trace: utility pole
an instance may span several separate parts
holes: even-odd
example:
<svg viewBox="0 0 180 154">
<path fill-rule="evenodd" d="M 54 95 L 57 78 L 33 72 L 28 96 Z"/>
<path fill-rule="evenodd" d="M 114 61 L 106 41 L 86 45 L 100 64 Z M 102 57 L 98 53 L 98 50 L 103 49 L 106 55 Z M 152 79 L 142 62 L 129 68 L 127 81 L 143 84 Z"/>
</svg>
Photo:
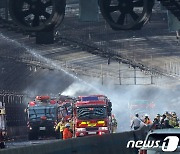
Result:
<svg viewBox="0 0 180 154">
<path fill-rule="evenodd" d="M 136 85 L 137 84 L 136 81 L 136 67 L 134 67 L 134 84 Z"/>
<path fill-rule="evenodd" d="M 101 77 L 102 81 L 101 82 L 103 86 L 103 68 L 101 63 Z"/>
<path fill-rule="evenodd" d="M 153 84 L 153 74 L 151 70 L 151 84 Z M 151 64 L 153 64 L 153 56 L 151 54 Z M 151 65 L 151 69 L 152 71 L 152 67 Z M 153 47 L 152 49 L 154 49 Z"/>
<path fill-rule="evenodd" d="M 121 81 L 121 74 L 120 65 L 120 61 L 119 63 L 119 84 L 121 85 L 122 84 Z"/>
<path fill-rule="evenodd" d="M 151 84 L 153 84 L 153 75 L 151 73 Z"/>
</svg>

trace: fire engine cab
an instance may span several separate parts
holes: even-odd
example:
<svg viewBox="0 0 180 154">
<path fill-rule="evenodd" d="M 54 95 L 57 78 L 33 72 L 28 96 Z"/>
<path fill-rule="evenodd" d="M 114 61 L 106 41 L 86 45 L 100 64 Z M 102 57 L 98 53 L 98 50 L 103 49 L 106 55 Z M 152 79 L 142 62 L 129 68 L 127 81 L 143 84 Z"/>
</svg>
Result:
<svg viewBox="0 0 180 154">
<path fill-rule="evenodd" d="M 27 124 L 28 132 L 28 136 L 29 140 L 38 139 L 39 136 L 56 136 L 55 127 L 57 125 L 58 113 L 58 106 L 59 106 L 57 102 L 49 97 L 50 96 L 37 96 L 35 100 L 30 102 L 29 102 L 27 110 L 27 117 L 28 121 Z"/>
<path fill-rule="evenodd" d="M 100 135 L 110 133 L 112 132 L 111 117 L 111 103 L 107 101 L 103 100 L 98 100 L 100 99 L 96 96 L 90 96 L 86 97 L 80 96 L 74 106 L 74 112 L 73 110 L 74 115 L 74 117 L 73 115 L 75 137 L 79 137 L 93 135 Z"/>
</svg>

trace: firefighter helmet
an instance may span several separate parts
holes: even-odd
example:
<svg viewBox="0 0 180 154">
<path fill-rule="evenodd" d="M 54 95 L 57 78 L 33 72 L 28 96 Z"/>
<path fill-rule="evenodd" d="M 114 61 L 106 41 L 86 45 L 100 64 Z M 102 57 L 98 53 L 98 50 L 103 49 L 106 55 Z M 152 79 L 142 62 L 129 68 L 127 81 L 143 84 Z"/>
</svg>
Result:
<svg viewBox="0 0 180 154">
<path fill-rule="evenodd" d="M 65 126 L 66 128 L 71 126 L 70 125 L 68 122 Z"/>
<path fill-rule="evenodd" d="M 149 115 L 147 114 L 145 114 L 145 117 L 149 117 Z"/>
</svg>

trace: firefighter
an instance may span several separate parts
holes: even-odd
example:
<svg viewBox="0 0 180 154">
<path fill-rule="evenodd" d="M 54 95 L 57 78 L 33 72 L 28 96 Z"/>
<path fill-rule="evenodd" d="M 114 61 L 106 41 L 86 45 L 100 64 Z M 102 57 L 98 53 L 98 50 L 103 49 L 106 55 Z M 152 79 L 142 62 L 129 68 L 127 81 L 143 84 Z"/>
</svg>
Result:
<svg viewBox="0 0 180 154">
<path fill-rule="evenodd" d="M 63 117 L 61 120 L 57 125 L 55 129 L 55 131 L 60 131 L 60 139 L 64 138 L 63 137 L 63 130 L 65 129 L 65 125 L 66 123 Z"/>
<path fill-rule="evenodd" d="M 148 115 L 146 114 L 145 113 L 145 117 L 143 121 L 146 125 L 148 125 L 152 123 Z"/>
<path fill-rule="evenodd" d="M 164 124 L 162 125 L 162 129 L 165 128 L 175 128 L 169 124 L 169 119 L 167 118 L 164 119 Z"/>
<path fill-rule="evenodd" d="M 135 117 L 132 122 L 131 127 L 131 128 L 134 127 L 134 131 L 135 130 L 139 129 L 142 122 L 139 118 L 139 113 L 138 115 L 136 112 Z"/>
<path fill-rule="evenodd" d="M 166 119 L 166 114 L 163 114 L 161 119 L 160 123 L 163 124 L 165 119 Z"/>
<path fill-rule="evenodd" d="M 172 113 L 172 116 L 170 120 L 169 119 L 169 124 L 175 128 L 178 128 L 179 126 L 179 125 L 176 113 L 174 113 L 176 112 Z"/>
<path fill-rule="evenodd" d="M 160 123 L 160 121 L 161 115 L 159 114 L 157 114 L 156 117 L 159 123 Z"/>
<path fill-rule="evenodd" d="M 69 118 L 67 119 L 69 124 L 70 124 L 70 128 L 69 128 L 72 134 L 73 132 L 73 122 L 71 118 Z"/>
<path fill-rule="evenodd" d="M 165 114 L 167 119 L 170 120 L 172 116 L 167 110 Z"/>
<path fill-rule="evenodd" d="M 156 116 L 153 121 L 152 129 L 160 129 L 161 127 L 159 119 L 156 117 L 158 116 Z"/>
<path fill-rule="evenodd" d="M 117 121 L 114 115 L 112 115 L 112 133 L 116 133 L 117 127 Z"/>
<path fill-rule="evenodd" d="M 70 128 L 70 124 L 68 123 L 66 123 L 65 128 L 63 132 L 63 140 L 67 140 L 66 139 L 72 138 L 73 135 L 72 134 L 69 128 Z"/>
<path fill-rule="evenodd" d="M 167 119 L 166 114 L 163 114 L 160 122 L 161 128 L 163 128 L 165 121 L 166 117 Z"/>
</svg>

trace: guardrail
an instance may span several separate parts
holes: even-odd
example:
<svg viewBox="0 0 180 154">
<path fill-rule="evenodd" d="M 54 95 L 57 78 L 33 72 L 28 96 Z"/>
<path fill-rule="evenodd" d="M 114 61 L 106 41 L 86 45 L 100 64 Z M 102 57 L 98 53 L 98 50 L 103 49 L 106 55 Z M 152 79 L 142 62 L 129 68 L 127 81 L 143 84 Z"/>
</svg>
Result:
<svg viewBox="0 0 180 154">
<path fill-rule="evenodd" d="M 1 151 L 0 152 L 2 154 L 25 154 L 23 153 L 30 154 L 81 154 L 110 154 L 117 154 L 121 153 L 126 154 L 136 154 L 138 150 L 139 149 L 131 148 L 127 148 L 127 144 L 129 140 L 140 140 L 138 139 L 144 140 L 147 132 L 149 131 L 149 127 L 143 127 L 142 129 L 135 131 L 126 132 L 114 134 L 110 134 L 99 136 L 95 136 L 79 138 L 76 138 L 63 141 L 62 140 L 58 141 L 53 141 L 52 143 L 48 143 L 39 145 L 33 145 L 25 147 L 9 149 L 5 149 Z"/>
</svg>

